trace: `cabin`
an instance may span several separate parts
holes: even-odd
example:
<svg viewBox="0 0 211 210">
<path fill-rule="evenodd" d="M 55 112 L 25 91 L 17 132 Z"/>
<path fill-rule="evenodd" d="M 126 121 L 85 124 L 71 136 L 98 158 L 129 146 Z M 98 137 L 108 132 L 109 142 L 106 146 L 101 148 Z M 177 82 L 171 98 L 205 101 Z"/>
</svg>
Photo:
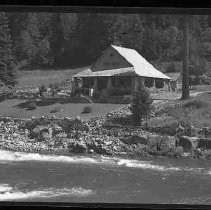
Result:
<svg viewBox="0 0 211 210">
<path fill-rule="evenodd" d="M 141 83 L 147 88 L 151 91 L 160 90 L 171 91 L 170 82 L 171 78 L 154 68 L 152 64 L 151 64 L 135 50 L 127 48 L 114 45 L 111 45 L 106 49 L 93 65 L 80 72 L 73 76 L 73 83 L 74 88 L 78 88 L 78 79 L 82 79 L 82 87 L 90 90 L 89 93 L 91 96 L 93 92 L 97 92 L 106 96 L 107 97 L 114 95 L 131 95 L 135 91 L 136 91 L 140 83 Z"/>
</svg>

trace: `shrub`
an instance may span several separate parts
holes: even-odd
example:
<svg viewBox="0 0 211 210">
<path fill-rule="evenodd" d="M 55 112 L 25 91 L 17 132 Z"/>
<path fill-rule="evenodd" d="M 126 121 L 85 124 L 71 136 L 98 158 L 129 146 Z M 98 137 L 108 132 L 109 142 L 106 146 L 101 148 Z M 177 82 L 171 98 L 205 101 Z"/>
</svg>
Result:
<svg viewBox="0 0 211 210">
<path fill-rule="evenodd" d="M 52 95 L 53 96 L 57 95 L 55 94 L 61 91 L 61 88 L 56 84 L 49 84 L 49 88 L 51 89 Z M 45 92 L 48 90 L 46 89 L 44 92 Z"/>
<path fill-rule="evenodd" d="M 146 90 L 143 85 L 140 85 L 139 89 L 133 94 L 132 101 L 130 108 L 130 110 L 131 110 L 134 122 L 137 125 L 142 123 L 143 118 L 147 118 L 149 116 L 152 109 L 152 104 L 153 100 L 151 99 L 149 91 Z"/>
<path fill-rule="evenodd" d="M 32 100 L 28 102 L 27 105 L 27 110 L 33 110 L 37 108 L 37 105 L 35 100 Z"/>
<path fill-rule="evenodd" d="M 92 112 L 92 108 L 90 106 L 86 106 L 83 108 L 83 112 L 81 113 L 91 113 Z"/>
<path fill-rule="evenodd" d="M 80 89 L 82 91 L 80 91 L 82 95 L 89 95 L 89 88 L 84 88 L 84 87 Z"/>
<path fill-rule="evenodd" d="M 180 146 L 179 146 L 174 149 L 169 151 L 167 155 L 170 157 L 178 158 L 182 156 L 184 152 L 184 149 Z"/>
<path fill-rule="evenodd" d="M 39 87 L 39 94 L 42 98 L 43 97 L 43 93 L 47 91 L 47 90 L 46 86 L 42 85 Z"/>
<path fill-rule="evenodd" d="M 51 109 L 50 112 L 51 113 L 56 113 L 60 111 L 61 111 L 61 107 L 55 107 Z"/>
</svg>

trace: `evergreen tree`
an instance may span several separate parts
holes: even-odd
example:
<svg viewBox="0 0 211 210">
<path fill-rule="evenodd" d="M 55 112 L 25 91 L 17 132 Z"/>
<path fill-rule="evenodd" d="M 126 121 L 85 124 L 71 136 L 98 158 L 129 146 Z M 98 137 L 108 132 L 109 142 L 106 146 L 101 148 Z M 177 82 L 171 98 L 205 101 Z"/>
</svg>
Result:
<svg viewBox="0 0 211 210">
<path fill-rule="evenodd" d="M 0 81 L 5 85 L 10 86 L 14 86 L 15 84 L 15 62 L 12 49 L 12 42 L 9 27 L 8 18 L 5 12 L 0 12 Z"/>
<path fill-rule="evenodd" d="M 133 119 L 135 125 L 141 125 L 143 119 L 149 117 L 151 111 L 153 107 L 152 104 L 153 101 L 151 97 L 150 98 L 150 93 L 144 86 L 141 82 L 140 83 L 137 90 L 134 92 L 130 109 L 132 113 Z"/>
<path fill-rule="evenodd" d="M 90 65 L 100 56 L 103 50 L 109 46 L 110 42 L 108 38 L 109 38 L 109 33 L 106 26 L 105 22 L 103 20 L 103 16 L 100 14 L 89 14 L 83 13 L 78 15 L 78 23 L 76 29 L 75 36 L 77 36 L 77 47 L 75 53 L 75 58 L 74 60 L 78 63 L 82 63 Z M 83 58 L 84 62 L 81 62 L 81 58 Z"/>
</svg>

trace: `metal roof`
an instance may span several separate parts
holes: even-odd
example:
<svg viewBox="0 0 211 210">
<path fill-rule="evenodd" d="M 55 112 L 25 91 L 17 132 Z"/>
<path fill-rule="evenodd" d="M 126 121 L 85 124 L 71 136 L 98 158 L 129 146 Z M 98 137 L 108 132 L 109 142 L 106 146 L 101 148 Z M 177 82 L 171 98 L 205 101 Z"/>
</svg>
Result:
<svg viewBox="0 0 211 210">
<path fill-rule="evenodd" d="M 72 77 L 87 77 L 106 76 L 115 76 L 138 75 L 144 77 L 161 78 L 170 80 L 171 78 L 156 69 L 144 58 L 135 50 L 133 49 L 125 48 L 113 45 L 110 46 L 113 48 L 130 63 L 133 67 L 131 67 L 115 69 L 108 70 L 98 71 L 93 72 L 90 68 L 88 68 L 81 72 L 80 72 Z"/>
<path fill-rule="evenodd" d="M 180 72 L 176 72 L 174 73 L 166 73 L 166 75 L 170 77 L 172 81 L 177 81 L 181 75 L 181 73 Z"/>
<path fill-rule="evenodd" d="M 121 76 L 132 75 L 136 75 L 136 74 L 133 67 L 128 67 L 126 68 L 122 68 L 109 70 L 97 71 L 93 72 L 90 68 L 88 68 L 85 70 L 73 76 L 74 77 L 95 77 L 102 76 L 106 77 L 113 76 Z"/>
<path fill-rule="evenodd" d="M 132 64 L 137 75 L 138 74 L 140 76 L 147 77 L 160 78 L 167 79 L 171 79 L 166 75 L 154 68 L 152 64 L 151 64 L 136 51 L 137 50 L 122 47 L 111 45 L 115 50 L 125 58 L 128 62 Z"/>
</svg>

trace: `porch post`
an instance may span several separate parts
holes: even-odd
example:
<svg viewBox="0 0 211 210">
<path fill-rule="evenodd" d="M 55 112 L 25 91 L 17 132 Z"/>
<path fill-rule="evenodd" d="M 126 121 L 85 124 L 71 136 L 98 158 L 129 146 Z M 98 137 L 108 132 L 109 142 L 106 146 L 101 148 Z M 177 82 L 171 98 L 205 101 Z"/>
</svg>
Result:
<svg viewBox="0 0 211 210">
<path fill-rule="evenodd" d="M 138 87 L 139 83 L 138 85 L 139 81 L 139 79 L 140 78 L 136 77 L 134 79 L 134 90 L 137 91 L 138 89 Z"/>
<path fill-rule="evenodd" d="M 143 88 L 145 79 L 144 77 L 140 77 L 140 79 L 139 80 Z"/>
<path fill-rule="evenodd" d="M 153 80 L 153 88 L 156 89 L 156 84 L 155 83 L 156 79 L 154 77 Z"/>
<path fill-rule="evenodd" d="M 93 88 L 94 90 L 98 90 L 98 82 L 97 77 L 94 77 L 94 83 Z"/>
<path fill-rule="evenodd" d="M 76 91 L 79 87 L 78 86 L 78 80 L 77 82 L 78 79 L 77 78 L 73 78 L 72 88 L 72 92 Z"/>
</svg>

